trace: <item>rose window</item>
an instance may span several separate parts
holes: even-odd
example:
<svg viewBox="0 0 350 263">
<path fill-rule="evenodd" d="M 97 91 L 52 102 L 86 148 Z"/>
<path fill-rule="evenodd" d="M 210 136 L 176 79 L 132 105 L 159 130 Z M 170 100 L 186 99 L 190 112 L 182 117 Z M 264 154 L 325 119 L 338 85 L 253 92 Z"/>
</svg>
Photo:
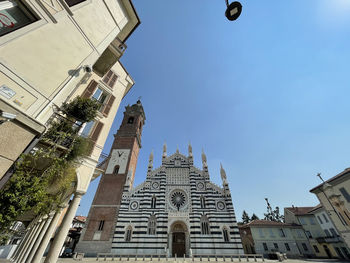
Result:
<svg viewBox="0 0 350 263">
<path fill-rule="evenodd" d="M 178 209 L 178 210 L 185 205 L 186 201 L 186 199 L 185 194 L 179 191 L 175 191 L 177 192 L 172 193 L 170 198 L 171 200 L 172 205 Z"/>
</svg>

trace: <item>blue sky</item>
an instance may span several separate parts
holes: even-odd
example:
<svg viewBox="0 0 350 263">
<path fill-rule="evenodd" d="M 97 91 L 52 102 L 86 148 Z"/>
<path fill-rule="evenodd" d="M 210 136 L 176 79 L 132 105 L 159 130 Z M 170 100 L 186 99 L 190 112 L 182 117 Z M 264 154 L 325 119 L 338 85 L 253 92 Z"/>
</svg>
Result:
<svg viewBox="0 0 350 263">
<path fill-rule="evenodd" d="M 318 204 L 317 198 L 308 191 L 320 182 L 316 175 L 319 171 L 326 180 L 349 166 L 350 132 L 349 103 L 350 87 L 350 2 L 346 0 L 242 1 L 243 11 L 240 18 L 232 23 L 224 17 L 225 0 L 179 0 L 175 1 L 153 0 L 133 0 L 142 23 L 127 42 L 128 48 L 121 61 L 137 83 L 122 102 L 103 152 L 109 152 L 113 138 L 121 122 L 125 105 L 134 104 L 140 95 L 147 117 L 142 137 L 143 146 L 140 152 L 135 181 L 136 186 L 145 179 L 149 153 L 154 149 L 154 167 L 161 165 L 162 146 L 165 140 L 168 146 L 168 154 L 174 153 L 178 144 L 181 153 L 187 154 L 187 144 L 191 140 L 196 167 L 201 167 L 201 148 L 206 152 L 212 181 L 221 185 L 219 169 L 221 161 L 227 173 L 237 218 L 241 218 L 242 211 L 246 210 L 250 215 L 254 212 L 261 217 L 266 210 L 264 198 L 268 197 L 272 206 L 310 206 Z M 90 186 L 76 214 L 87 215 L 99 181 L 97 178 Z"/>
</svg>

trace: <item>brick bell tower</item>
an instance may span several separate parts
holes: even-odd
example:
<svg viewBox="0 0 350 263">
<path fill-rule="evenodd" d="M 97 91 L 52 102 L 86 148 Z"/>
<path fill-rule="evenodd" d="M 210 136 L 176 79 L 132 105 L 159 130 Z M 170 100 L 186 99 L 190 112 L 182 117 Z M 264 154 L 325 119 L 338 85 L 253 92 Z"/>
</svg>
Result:
<svg viewBox="0 0 350 263">
<path fill-rule="evenodd" d="M 85 230 L 83 232 L 77 247 L 76 252 L 83 252 L 88 256 L 94 256 L 100 252 L 111 252 L 112 242 L 115 229 L 116 221 L 118 217 L 119 209 L 124 189 L 132 187 L 134 179 L 139 151 L 141 147 L 141 137 L 143 125 L 145 124 L 145 114 L 140 99 L 135 105 L 125 107 L 124 117 L 120 127 L 116 134 L 109 156 L 104 165 L 105 171 L 102 176 L 88 216 Z"/>
</svg>

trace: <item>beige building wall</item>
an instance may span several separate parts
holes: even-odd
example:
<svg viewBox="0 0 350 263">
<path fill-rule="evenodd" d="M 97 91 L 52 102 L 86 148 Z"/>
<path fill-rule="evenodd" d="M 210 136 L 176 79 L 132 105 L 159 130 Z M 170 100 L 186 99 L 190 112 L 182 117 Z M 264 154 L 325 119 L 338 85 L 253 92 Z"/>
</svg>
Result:
<svg viewBox="0 0 350 263">
<path fill-rule="evenodd" d="M 38 123 L 41 128 L 37 129 L 37 125 L 27 126 L 28 122 L 22 127 L 16 127 L 15 132 L 13 125 L 8 123 L 0 126 L 2 137 L 3 141 L 7 142 L 16 139 L 16 146 L 11 153 L 1 147 L 0 140 L 0 180 L 6 171 L 35 137 L 39 136 L 45 129 L 46 123 L 53 113 L 54 106 L 58 107 L 69 98 L 76 96 L 78 92 L 84 90 L 84 84 L 96 77 L 94 73 L 88 73 L 84 70 L 86 65 L 93 66 L 107 48 L 113 50 L 115 56 L 111 57 L 115 63 L 123 53 L 125 48 L 124 42 L 140 22 L 130 0 L 86 0 L 70 7 L 66 4 L 72 0 L 16 0 L 14 1 L 2 1 L 1 4 L 9 4 L 14 3 L 16 7 L 31 13 L 32 21 L 28 25 L 17 28 L 16 22 L 13 31 L 3 34 L 0 30 L 0 110 L 4 110 L 3 104 L 9 105 L 16 116 L 23 115 L 28 119 Z M 130 88 L 134 83 L 119 63 L 115 69 L 119 75 L 117 88 L 113 91 L 116 98 L 114 106 L 109 115 L 114 115 L 126 89 Z M 110 120 L 104 119 L 104 128 L 97 145 L 102 147 L 104 142 L 102 138 L 108 133 L 107 128 Z M 98 158 L 99 150 L 93 152 L 93 159 Z M 15 123 L 22 121 L 17 117 Z M 4 9 L 0 12 L 6 12 L 10 10 Z M 4 13 L 15 22 L 16 20 Z"/>
<path fill-rule="evenodd" d="M 310 190 L 310 192 L 314 193 L 317 197 L 326 211 L 330 218 L 337 231 L 340 235 L 346 244 L 349 252 L 350 244 L 350 169 L 348 168 L 343 171 L 343 172 L 328 180 L 324 183 Z"/>
</svg>

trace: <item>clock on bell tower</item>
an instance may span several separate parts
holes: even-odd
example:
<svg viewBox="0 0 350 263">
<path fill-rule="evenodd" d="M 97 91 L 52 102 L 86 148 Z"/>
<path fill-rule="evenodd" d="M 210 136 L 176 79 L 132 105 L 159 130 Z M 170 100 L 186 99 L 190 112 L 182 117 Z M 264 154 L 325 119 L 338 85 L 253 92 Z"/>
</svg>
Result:
<svg viewBox="0 0 350 263">
<path fill-rule="evenodd" d="M 143 125 L 145 124 L 145 114 L 140 99 L 135 105 L 125 107 L 123 120 L 118 131 L 114 136 L 114 141 L 109 155 L 104 166 L 104 172 L 101 177 L 87 220 L 86 229 L 82 234 L 78 246 L 85 251 L 91 251 L 91 255 L 104 252 L 110 252 L 117 218 L 119 213 L 119 209 L 124 187 L 133 185 L 139 151 L 141 147 L 141 137 Z"/>
</svg>

